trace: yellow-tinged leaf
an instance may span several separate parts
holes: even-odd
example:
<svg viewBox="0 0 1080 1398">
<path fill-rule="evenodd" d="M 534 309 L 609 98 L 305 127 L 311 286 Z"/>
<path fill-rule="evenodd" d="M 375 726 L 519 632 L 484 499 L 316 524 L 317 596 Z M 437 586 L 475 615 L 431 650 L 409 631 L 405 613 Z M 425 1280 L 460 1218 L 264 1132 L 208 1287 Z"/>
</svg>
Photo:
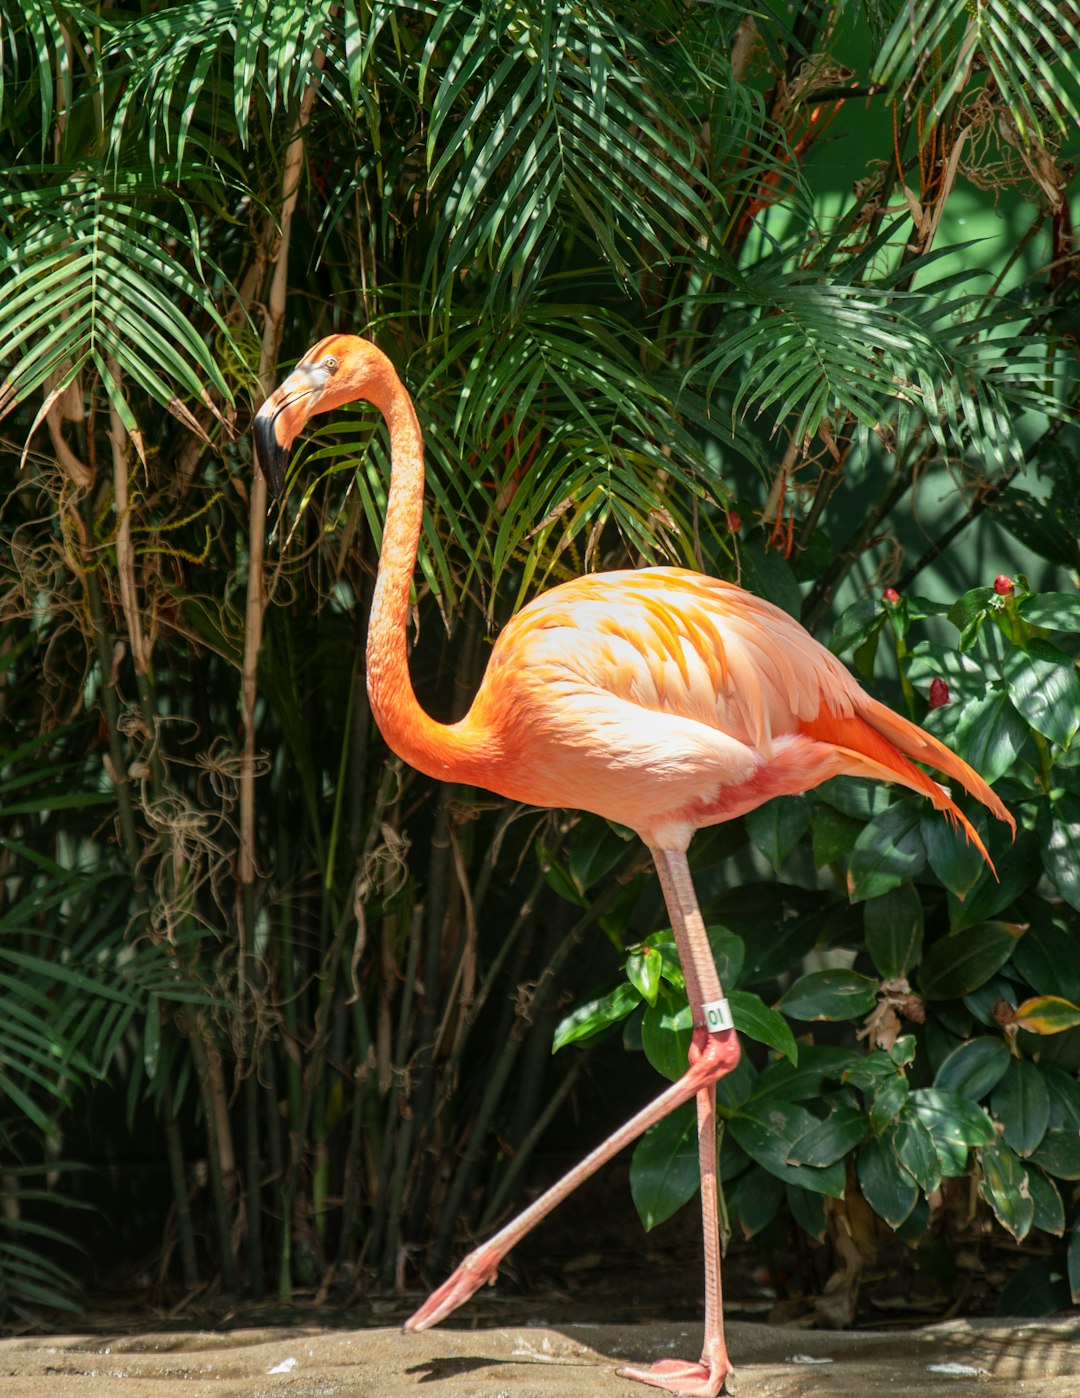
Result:
<svg viewBox="0 0 1080 1398">
<path fill-rule="evenodd" d="M 1029 998 L 1015 1010 L 1015 1023 L 1028 1031 L 1044 1035 L 1052 1035 L 1080 1025 L 1080 1007 L 1061 997 L 1046 995 Z"/>
</svg>

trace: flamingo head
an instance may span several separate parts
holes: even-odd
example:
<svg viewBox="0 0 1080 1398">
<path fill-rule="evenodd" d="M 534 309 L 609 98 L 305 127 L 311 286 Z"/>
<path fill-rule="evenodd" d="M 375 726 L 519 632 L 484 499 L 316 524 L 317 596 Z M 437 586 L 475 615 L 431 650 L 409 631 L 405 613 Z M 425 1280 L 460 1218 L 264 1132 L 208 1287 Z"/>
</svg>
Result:
<svg viewBox="0 0 1080 1398">
<path fill-rule="evenodd" d="M 311 416 L 363 398 L 381 407 L 386 397 L 385 388 L 399 382 L 390 361 L 374 344 L 356 335 L 336 334 L 326 337 L 309 349 L 293 371 L 264 402 L 255 417 L 253 427 L 256 462 L 274 493 L 281 495 L 291 446 Z"/>
</svg>

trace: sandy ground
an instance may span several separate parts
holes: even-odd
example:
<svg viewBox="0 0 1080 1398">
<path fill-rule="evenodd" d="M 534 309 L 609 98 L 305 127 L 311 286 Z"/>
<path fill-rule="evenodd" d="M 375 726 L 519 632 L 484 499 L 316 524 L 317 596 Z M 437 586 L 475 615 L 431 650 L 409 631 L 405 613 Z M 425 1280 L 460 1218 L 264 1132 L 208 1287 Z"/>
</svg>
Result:
<svg viewBox="0 0 1080 1398">
<path fill-rule="evenodd" d="M 634 1326 L 570 1325 L 461 1330 L 446 1326 L 414 1337 L 393 1329 L 331 1330 L 310 1325 L 233 1331 L 158 1332 L 136 1336 L 33 1336 L 0 1341 L 0 1395 L 4 1398 L 266 1398 L 544 1398 L 629 1398 L 652 1391 L 618 1378 L 613 1370 L 621 1363 L 698 1353 L 700 1329 L 660 1323 Z M 979 1398 L 1008 1393 L 1016 1398 L 1073 1398 L 1080 1395 L 1080 1318 L 1004 1323 L 959 1321 L 906 1331 L 830 1333 L 745 1323 L 729 1324 L 729 1349 L 738 1370 L 731 1389 L 737 1398 L 892 1398 L 934 1394 Z"/>
</svg>

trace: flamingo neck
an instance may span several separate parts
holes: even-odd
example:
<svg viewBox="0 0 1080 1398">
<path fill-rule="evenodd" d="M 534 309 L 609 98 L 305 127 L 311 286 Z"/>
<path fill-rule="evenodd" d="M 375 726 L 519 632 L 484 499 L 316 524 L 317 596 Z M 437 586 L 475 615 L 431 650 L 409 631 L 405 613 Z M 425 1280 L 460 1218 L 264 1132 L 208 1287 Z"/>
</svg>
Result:
<svg viewBox="0 0 1080 1398">
<path fill-rule="evenodd" d="M 396 377 L 370 399 L 388 422 L 391 456 L 391 475 L 379 564 L 371 608 L 367 644 L 367 685 L 373 716 L 388 746 L 409 765 L 442 780 L 476 781 L 469 718 L 450 727 L 437 722 L 418 704 L 409 675 L 407 635 L 410 591 L 422 522 L 425 478 L 421 430 L 410 398 Z"/>
</svg>

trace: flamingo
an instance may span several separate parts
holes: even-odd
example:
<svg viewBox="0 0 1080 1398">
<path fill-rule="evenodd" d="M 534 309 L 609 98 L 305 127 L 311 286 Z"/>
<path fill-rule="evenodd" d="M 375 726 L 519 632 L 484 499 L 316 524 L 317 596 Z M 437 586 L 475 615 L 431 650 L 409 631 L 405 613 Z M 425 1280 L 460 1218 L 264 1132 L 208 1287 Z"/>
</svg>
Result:
<svg viewBox="0 0 1080 1398">
<path fill-rule="evenodd" d="M 1015 830 L 1011 815 L 979 775 L 940 742 L 865 693 L 840 662 L 782 610 L 729 582 L 671 566 L 591 574 L 552 588 L 524 607 L 499 635 L 472 707 L 460 721 L 445 726 L 428 716 L 414 696 L 408 668 L 407 617 L 422 516 L 425 478 L 421 432 L 412 401 L 387 356 L 365 338 L 336 333 L 319 341 L 264 403 L 253 423 L 258 464 L 275 494 L 281 495 L 290 447 L 310 416 L 362 399 L 382 413 L 390 433 L 391 477 L 366 650 L 367 683 L 373 715 L 389 747 L 411 766 L 439 780 L 472 784 L 530 806 L 588 810 L 634 829 L 651 851 L 675 936 L 694 1022 L 687 1072 L 510 1223 L 471 1253 L 404 1325 L 419 1332 L 443 1320 L 495 1275 L 502 1258 L 546 1214 L 626 1145 L 683 1102 L 696 1099 L 705 1264 L 705 1328 L 701 1358 L 620 1369 L 619 1374 L 674 1393 L 716 1398 L 732 1370 L 724 1340 L 717 1200 L 715 1083 L 739 1062 L 740 1045 L 711 953 L 687 864 L 687 849 L 697 828 L 732 819 L 779 795 L 801 793 L 841 773 L 899 783 L 930 799 L 990 861 L 978 834 L 945 789 L 910 760 L 927 763 L 954 780 Z"/>
</svg>

